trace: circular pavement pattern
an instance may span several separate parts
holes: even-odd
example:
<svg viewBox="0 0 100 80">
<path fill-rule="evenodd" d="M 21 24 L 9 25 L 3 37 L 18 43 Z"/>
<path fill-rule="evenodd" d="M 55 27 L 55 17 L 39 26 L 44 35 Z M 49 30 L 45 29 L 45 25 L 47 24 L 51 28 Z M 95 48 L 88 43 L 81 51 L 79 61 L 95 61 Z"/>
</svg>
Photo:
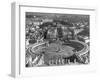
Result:
<svg viewBox="0 0 100 80">
<path fill-rule="evenodd" d="M 53 42 L 49 44 L 48 43 L 48 42 L 37 43 L 32 45 L 28 48 L 29 53 L 32 54 L 42 54 L 40 53 L 44 52 L 44 60 L 45 58 L 47 62 L 48 61 L 53 58 L 60 57 L 58 56 L 65 57 L 69 57 L 73 55 L 74 54 L 78 55 L 79 56 L 83 55 L 87 53 L 89 49 L 88 50 L 88 45 L 86 43 L 79 41 L 75 40 L 71 40 L 70 42 L 67 41 L 61 44 L 60 42 L 60 44 L 57 42 Z"/>
</svg>

